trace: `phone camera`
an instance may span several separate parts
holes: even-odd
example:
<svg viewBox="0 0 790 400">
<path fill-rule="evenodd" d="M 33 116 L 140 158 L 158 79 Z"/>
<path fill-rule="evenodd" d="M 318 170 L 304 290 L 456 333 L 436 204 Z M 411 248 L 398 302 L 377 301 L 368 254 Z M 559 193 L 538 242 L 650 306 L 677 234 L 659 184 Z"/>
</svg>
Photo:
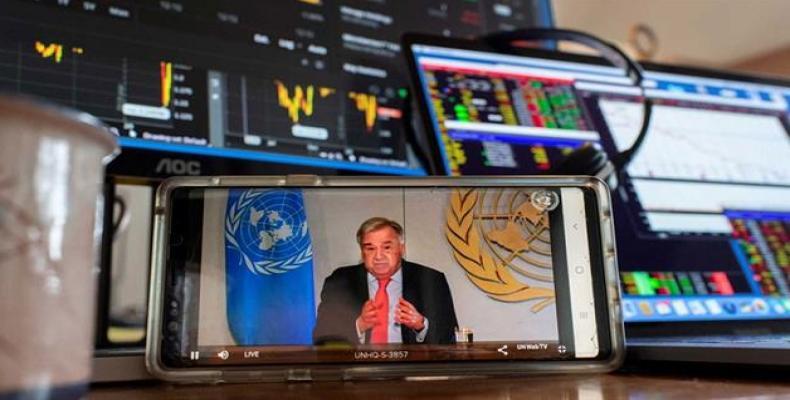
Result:
<svg viewBox="0 0 790 400">
<path fill-rule="evenodd" d="M 558 207 L 559 203 L 559 197 L 556 192 L 545 190 L 540 190 L 532 193 L 530 200 L 532 205 L 537 209 L 541 211 L 552 211 Z"/>
</svg>

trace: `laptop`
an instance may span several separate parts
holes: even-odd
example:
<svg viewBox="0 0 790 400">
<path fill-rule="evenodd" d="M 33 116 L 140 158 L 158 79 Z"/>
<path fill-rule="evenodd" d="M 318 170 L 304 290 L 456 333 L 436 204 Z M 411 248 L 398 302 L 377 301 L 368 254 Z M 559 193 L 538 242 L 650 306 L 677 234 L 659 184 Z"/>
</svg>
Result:
<svg viewBox="0 0 790 400">
<path fill-rule="evenodd" d="M 623 306 L 629 345 L 634 360 L 678 361 L 775 365 L 790 365 L 790 189 L 789 82 L 697 69 L 648 64 L 647 95 L 662 99 L 645 146 L 626 172 L 628 181 L 619 197 L 624 200 L 618 228 L 619 256 L 624 297 Z M 614 113 L 610 113 L 608 126 L 614 125 Z"/>
<path fill-rule="evenodd" d="M 616 176 L 618 184 L 613 192 L 619 264 L 629 359 L 638 360 L 790 365 L 790 82 L 695 68 L 646 64 L 644 93 L 655 101 L 649 133 L 634 160 Z M 574 149 L 591 142 L 612 155 L 634 143 L 641 118 L 640 91 L 630 85 L 619 68 L 607 66 L 601 59 L 565 53 L 531 50 L 517 56 L 498 54 L 478 42 L 410 35 L 403 42 L 427 140 L 435 161 L 449 175 L 538 174 L 548 171 Z"/>
</svg>

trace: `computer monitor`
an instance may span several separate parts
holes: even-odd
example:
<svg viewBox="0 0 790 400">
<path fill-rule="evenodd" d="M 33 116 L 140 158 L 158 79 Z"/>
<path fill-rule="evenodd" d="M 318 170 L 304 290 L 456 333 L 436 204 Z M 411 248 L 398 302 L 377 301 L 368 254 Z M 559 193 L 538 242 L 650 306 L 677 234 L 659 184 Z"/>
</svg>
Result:
<svg viewBox="0 0 790 400">
<path fill-rule="evenodd" d="M 647 64 L 645 75 L 645 94 L 654 100 L 653 117 L 645 142 L 630 165 L 618 177 L 620 186 L 613 192 L 625 320 L 633 324 L 669 321 L 710 321 L 790 319 L 790 139 L 788 123 L 790 112 L 790 82 L 703 70 Z M 566 154 L 584 143 L 594 143 L 612 155 L 631 146 L 637 135 L 642 113 L 640 90 L 630 85 L 619 68 L 606 66 L 596 59 L 559 53 L 534 51 L 518 56 L 496 54 L 475 42 L 423 38 L 409 44 L 415 85 L 421 97 L 426 128 L 433 135 L 436 159 L 447 174 L 532 174 L 546 172 Z"/>
<path fill-rule="evenodd" d="M 273 3 L 253 1 L 19 1 L 5 0 L 1 2 L 0 55 L 0 92 L 32 95 L 92 113 L 106 123 L 119 137 L 124 152 L 108 169 L 112 175 L 157 177 L 190 174 L 278 173 L 299 172 L 422 175 L 426 172 L 407 155 L 402 118 L 407 87 L 398 40 L 403 31 L 426 31 L 444 35 L 469 36 L 502 29 L 552 23 L 546 0 L 457 2 L 374 2 L 301 0 Z"/>
<path fill-rule="evenodd" d="M 98 345 L 142 343 L 154 188 L 161 178 L 176 175 L 275 174 L 366 174 L 423 175 L 427 172 L 410 156 L 403 129 L 408 85 L 399 42 L 402 32 L 415 31 L 462 37 L 532 25 L 551 26 L 549 0 L 485 0 L 470 2 L 422 1 L 358 1 L 290 0 L 286 1 L 76 0 L 27 1 L 0 0 L 0 93 L 32 96 L 95 114 L 119 137 L 122 153 L 109 166 L 108 204 L 116 204 L 104 214 L 115 223 L 114 235 L 105 236 L 100 296 L 99 321 Z"/>
</svg>

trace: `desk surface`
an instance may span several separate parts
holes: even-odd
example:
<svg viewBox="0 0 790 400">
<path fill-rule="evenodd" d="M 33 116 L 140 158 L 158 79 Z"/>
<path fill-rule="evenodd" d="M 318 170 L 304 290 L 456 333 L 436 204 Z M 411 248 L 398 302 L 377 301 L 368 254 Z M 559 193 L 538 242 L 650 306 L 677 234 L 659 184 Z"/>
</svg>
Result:
<svg viewBox="0 0 790 400">
<path fill-rule="evenodd" d="M 595 400 L 600 399 L 631 399 L 654 398 L 658 394 L 662 399 L 717 398 L 790 398 L 790 379 L 769 381 L 756 379 L 742 380 L 729 378 L 709 377 L 700 378 L 656 375 L 616 373 L 618 374 L 531 377 L 523 378 L 471 379 L 448 381 L 389 381 L 367 382 L 331 382 L 276 384 L 241 384 L 177 386 L 159 383 L 152 383 L 133 385 L 104 385 L 92 388 L 89 398 L 94 400 L 107 399 L 229 399 L 275 398 L 279 400 L 292 398 L 307 399 L 367 399 L 371 398 L 448 399 L 510 399 L 531 398 Z"/>
</svg>

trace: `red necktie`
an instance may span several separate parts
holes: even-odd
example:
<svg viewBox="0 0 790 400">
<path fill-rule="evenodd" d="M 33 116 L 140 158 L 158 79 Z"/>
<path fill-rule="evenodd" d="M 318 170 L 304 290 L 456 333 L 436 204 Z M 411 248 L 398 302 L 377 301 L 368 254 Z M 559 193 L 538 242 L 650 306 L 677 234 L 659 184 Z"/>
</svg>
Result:
<svg viewBox="0 0 790 400">
<path fill-rule="evenodd" d="M 391 279 L 388 278 L 378 280 L 379 286 L 374 298 L 374 303 L 376 304 L 378 311 L 378 321 L 372 330 L 371 339 L 371 343 L 376 344 L 388 343 L 388 322 L 389 302 L 386 288 Z"/>
</svg>

